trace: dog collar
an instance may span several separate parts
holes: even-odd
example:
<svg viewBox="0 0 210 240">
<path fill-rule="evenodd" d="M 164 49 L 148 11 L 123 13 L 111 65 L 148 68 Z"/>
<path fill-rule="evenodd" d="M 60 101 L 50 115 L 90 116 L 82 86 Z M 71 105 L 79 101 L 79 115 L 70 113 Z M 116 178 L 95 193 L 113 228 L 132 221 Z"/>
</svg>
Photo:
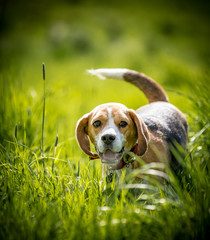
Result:
<svg viewBox="0 0 210 240">
<path fill-rule="evenodd" d="M 138 150 L 138 144 L 137 144 L 131 149 L 131 153 L 132 152 L 135 154 L 137 154 Z"/>
</svg>

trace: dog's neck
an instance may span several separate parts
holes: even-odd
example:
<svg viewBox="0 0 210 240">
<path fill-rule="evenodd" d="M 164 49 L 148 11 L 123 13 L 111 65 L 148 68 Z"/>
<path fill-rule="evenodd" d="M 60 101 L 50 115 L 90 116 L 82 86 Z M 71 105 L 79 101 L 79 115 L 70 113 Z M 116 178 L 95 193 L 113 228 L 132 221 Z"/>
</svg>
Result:
<svg viewBox="0 0 210 240">
<path fill-rule="evenodd" d="M 112 182 L 112 180 L 117 178 L 119 180 L 121 176 L 123 171 L 125 170 L 127 175 L 129 173 L 130 173 L 133 167 L 132 164 L 135 160 L 135 155 L 137 154 L 138 144 L 137 144 L 129 151 L 131 152 L 126 153 L 121 161 L 115 166 L 108 164 L 103 164 L 103 179 L 109 182 Z"/>
<path fill-rule="evenodd" d="M 111 183 L 113 180 L 114 178 L 118 183 L 121 177 L 123 172 L 127 175 L 128 174 L 132 171 L 132 165 L 131 163 L 127 163 L 126 165 L 125 163 L 125 167 L 115 170 L 112 168 L 114 166 L 107 164 L 103 164 L 102 166 L 103 180 L 107 182 L 107 183 Z"/>
</svg>

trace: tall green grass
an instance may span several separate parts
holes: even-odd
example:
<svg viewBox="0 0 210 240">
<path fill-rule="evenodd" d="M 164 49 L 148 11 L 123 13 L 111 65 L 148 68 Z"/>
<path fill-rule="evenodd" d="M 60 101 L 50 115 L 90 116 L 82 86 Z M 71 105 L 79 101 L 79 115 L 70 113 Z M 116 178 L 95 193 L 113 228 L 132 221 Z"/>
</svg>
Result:
<svg viewBox="0 0 210 240">
<path fill-rule="evenodd" d="M 114 239 L 207 239 L 210 220 L 209 215 L 209 146 L 209 108 L 208 89 L 202 85 L 195 93 L 191 100 L 194 107 L 193 115 L 190 120 L 190 134 L 188 154 L 184 160 L 181 156 L 176 156 L 181 163 L 183 171 L 177 176 L 167 169 L 167 173 L 170 180 L 168 184 L 159 181 L 155 181 L 154 176 L 158 177 L 157 173 L 148 171 L 155 166 L 144 165 L 141 171 L 147 174 L 146 182 L 131 182 L 131 177 L 122 177 L 118 183 L 113 182 L 105 189 L 106 184 L 103 180 L 99 162 L 88 162 L 85 156 L 81 157 L 74 156 L 74 149 L 68 152 L 69 156 L 60 159 L 60 153 L 67 147 L 65 142 L 57 143 L 58 139 L 56 136 L 56 142 L 44 147 L 37 145 L 27 146 L 25 142 L 27 131 L 23 128 L 14 125 L 14 139 L 5 138 L 0 146 L 1 162 L 0 169 L 1 173 L 0 230 L 1 239 Z M 71 140 L 71 144 L 77 144 Z M 156 164 L 156 168 L 162 167 Z"/>
</svg>

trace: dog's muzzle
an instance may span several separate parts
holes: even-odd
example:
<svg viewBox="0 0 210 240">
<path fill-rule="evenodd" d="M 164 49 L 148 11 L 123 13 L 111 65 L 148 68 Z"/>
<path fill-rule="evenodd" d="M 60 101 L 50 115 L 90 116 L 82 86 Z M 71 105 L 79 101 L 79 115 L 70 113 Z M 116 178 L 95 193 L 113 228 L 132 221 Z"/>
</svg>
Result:
<svg viewBox="0 0 210 240">
<path fill-rule="evenodd" d="M 103 134 L 105 135 L 101 136 L 101 140 L 103 144 L 103 150 L 100 151 L 98 148 L 98 152 L 101 159 L 102 163 L 109 164 L 116 164 L 122 159 L 124 151 L 124 147 L 122 147 L 120 151 L 116 149 L 119 149 L 119 145 L 117 148 L 116 148 L 116 135 L 114 134 L 110 134 L 110 133 L 108 134 Z"/>
</svg>

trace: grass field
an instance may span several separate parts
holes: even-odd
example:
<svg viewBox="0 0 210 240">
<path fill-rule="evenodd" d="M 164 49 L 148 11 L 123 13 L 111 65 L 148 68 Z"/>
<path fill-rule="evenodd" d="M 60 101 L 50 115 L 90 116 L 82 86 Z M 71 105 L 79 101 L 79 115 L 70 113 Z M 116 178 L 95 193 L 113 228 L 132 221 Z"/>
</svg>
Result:
<svg viewBox="0 0 210 240">
<path fill-rule="evenodd" d="M 97 4 L 93 1 L 68 1 L 36 3 L 21 2 L 17 6 L 10 0 L 1 13 L 0 66 L 0 225 L 0 239 L 159 239 L 208 239 L 210 225 L 210 207 L 209 156 L 210 148 L 209 59 L 210 53 L 209 40 L 210 34 L 208 13 L 209 7 L 204 0 L 197 6 L 194 1 L 189 4 L 179 1 L 175 4 L 162 1 L 158 5 L 155 1 L 151 3 L 135 3 L 128 5 L 119 1 L 115 4 L 108 0 L 109 4 Z M 171 182 L 167 185 L 155 180 L 154 176 L 146 175 L 147 184 L 141 182 L 136 185 L 124 184 L 125 181 L 132 182 L 131 177 L 123 177 L 118 184 L 113 183 L 106 189 L 103 179 L 100 160 L 92 161 L 79 149 L 74 136 L 76 121 L 99 104 L 109 102 L 119 102 L 134 110 L 148 102 L 138 89 L 126 83 L 112 80 L 101 81 L 87 74 L 86 68 L 116 67 L 129 68 L 142 72 L 151 77 L 163 86 L 169 96 L 170 101 L 186 114 L 189 124 L 189 142 L 185 160 L 177 156 L 183 168 L 183 172 L 176 176 L 166 169 Z M 44 82 L 41 69 L 44 61 L 46 77 Z M 152 165 L 146 165 L 142 168 L 148 173 Z"/>
</svg>

